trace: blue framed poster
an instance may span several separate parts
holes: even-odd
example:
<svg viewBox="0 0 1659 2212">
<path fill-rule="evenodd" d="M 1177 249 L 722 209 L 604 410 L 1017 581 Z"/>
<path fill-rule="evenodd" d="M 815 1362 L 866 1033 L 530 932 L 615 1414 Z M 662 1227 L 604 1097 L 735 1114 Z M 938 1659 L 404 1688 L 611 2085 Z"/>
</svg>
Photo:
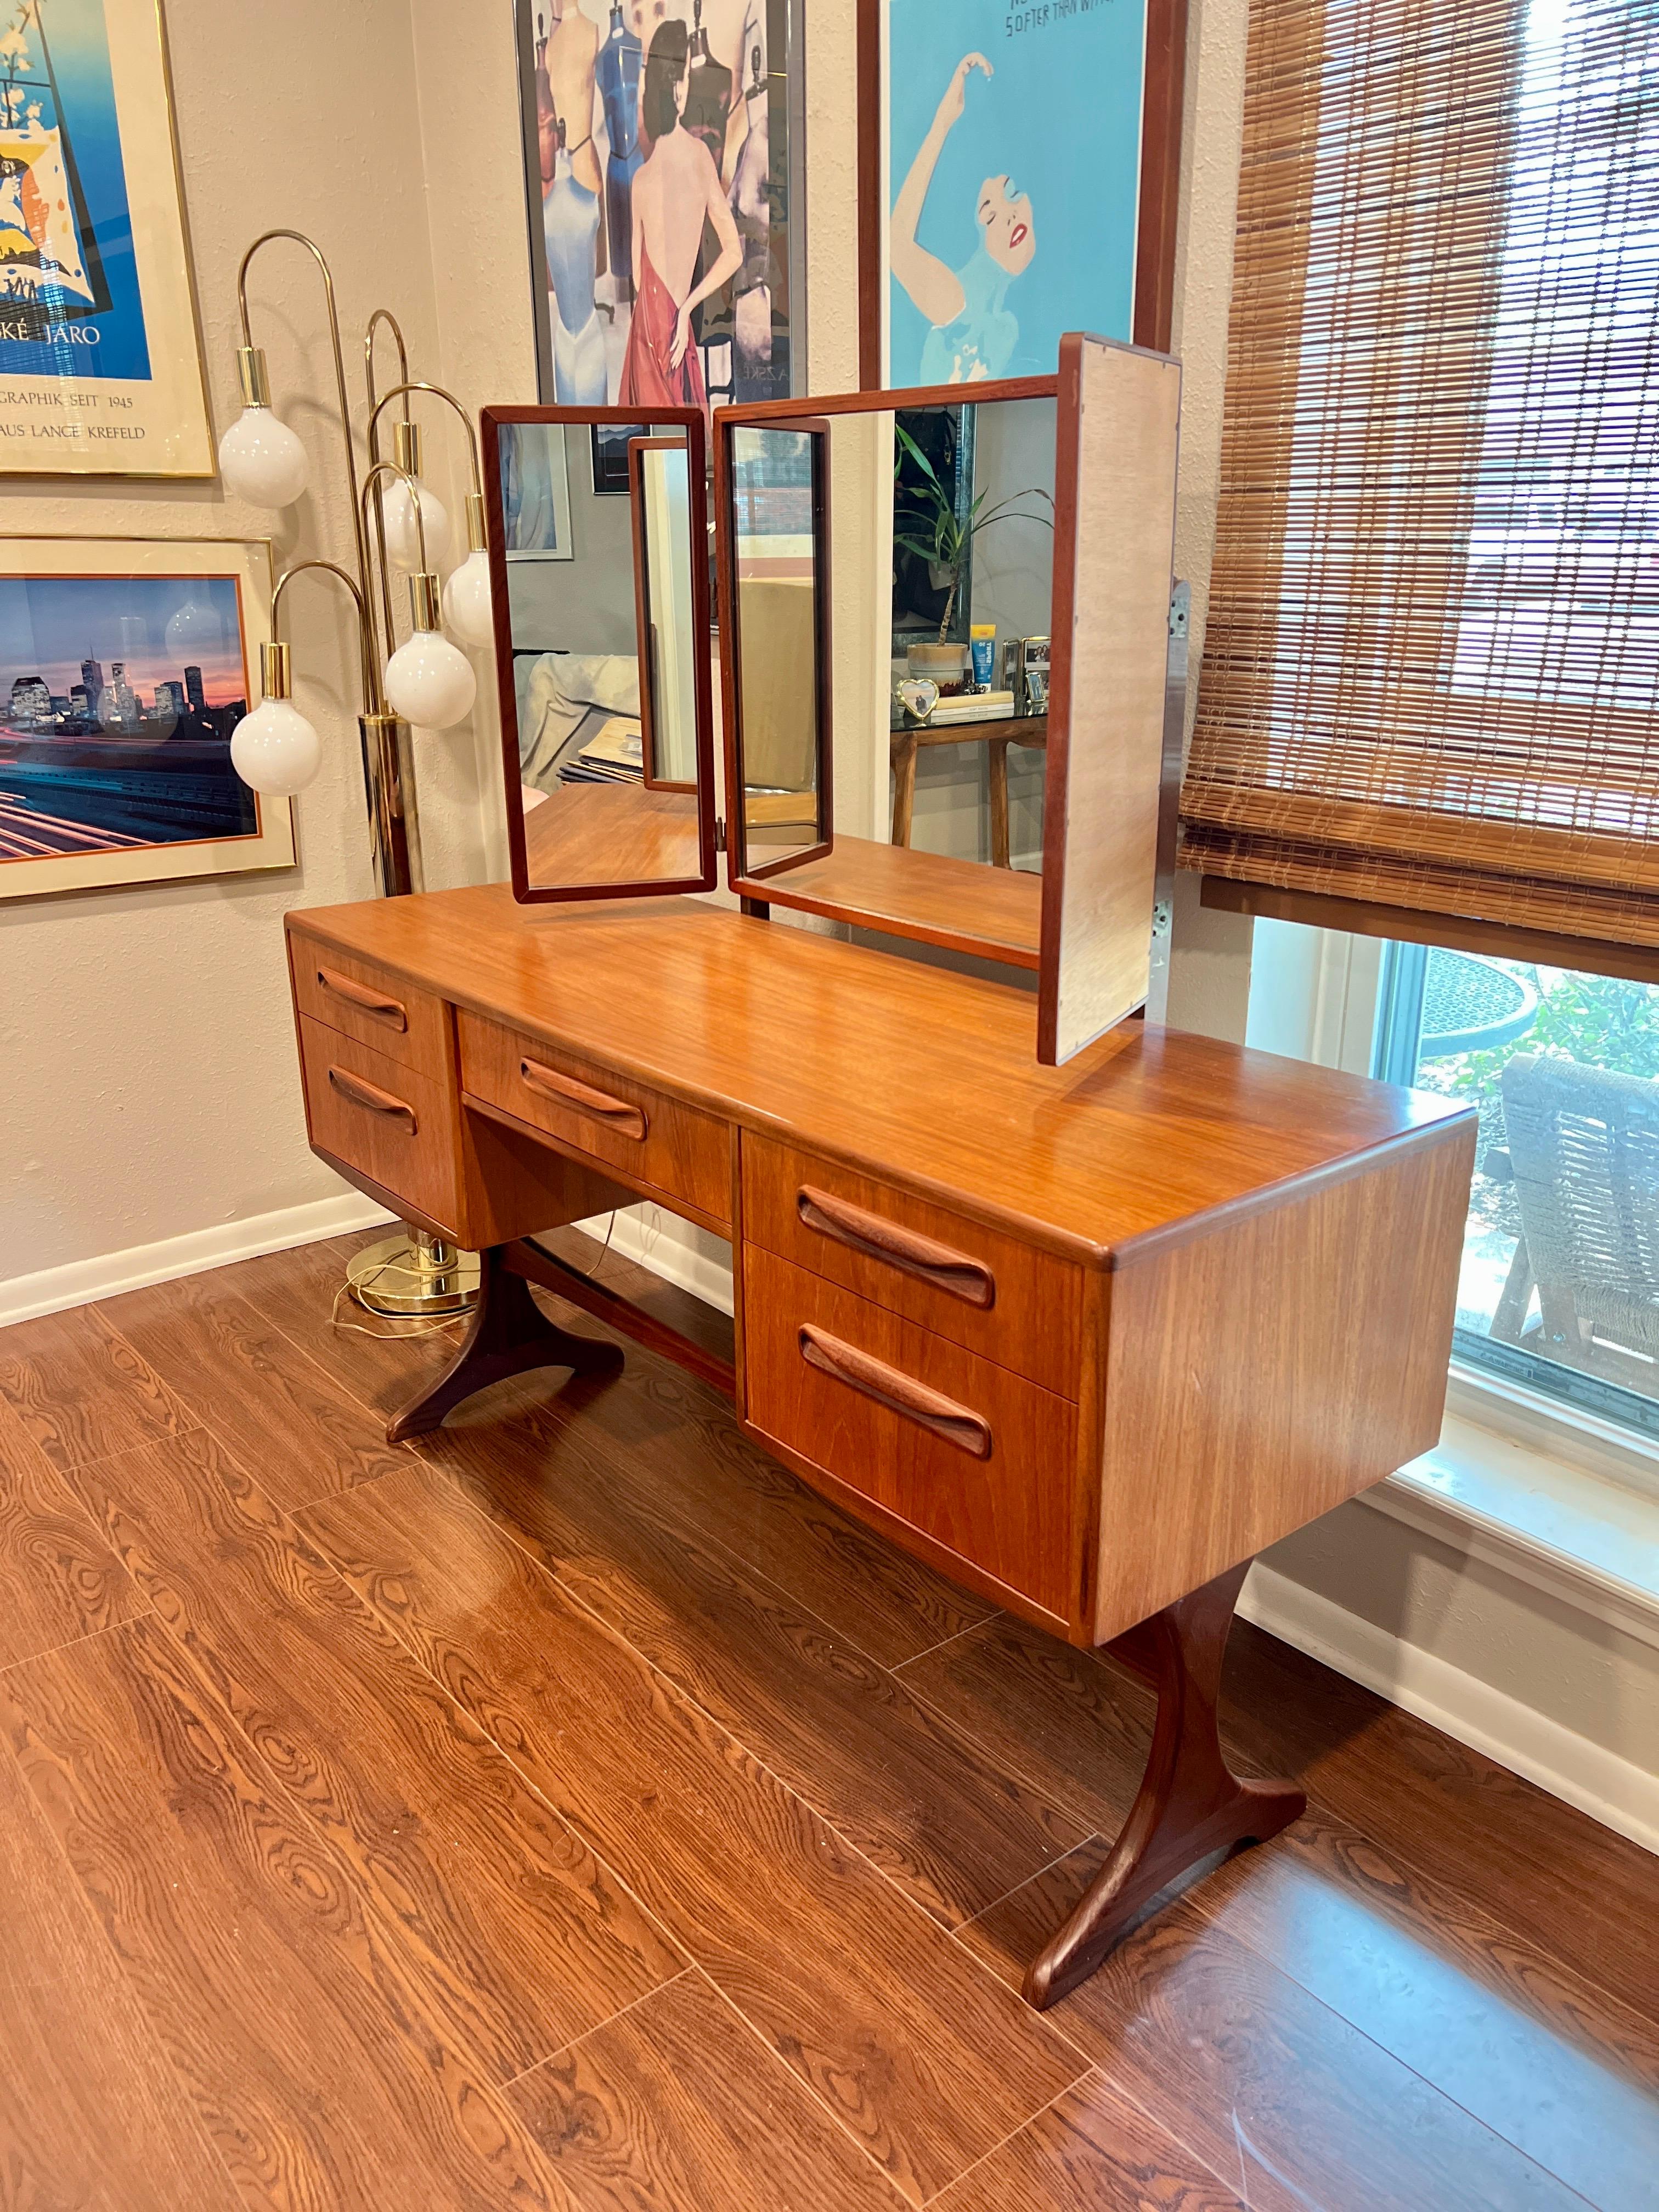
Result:
<svg viewBox="0 0 1659 2212">
<path fill-rule="evenodd" d="M 161 20 L 155 0 L 16 0 L 0 14 L 0 473 L 207 476 L 214 470 L 185 235 Z"/>
<path fill-rule="evenodd" d="M 1168 273 L 1172 247 L 1184 9 L 1179 0 L 863 0 L 860 103 L 876 116 L 861 152 L 861 226 L 865 319 L 860 364 L 865 385 L 900 388 L 1054 373 L 1060 336 L 1073 331 L 1166 345 Z"/>
</svg>

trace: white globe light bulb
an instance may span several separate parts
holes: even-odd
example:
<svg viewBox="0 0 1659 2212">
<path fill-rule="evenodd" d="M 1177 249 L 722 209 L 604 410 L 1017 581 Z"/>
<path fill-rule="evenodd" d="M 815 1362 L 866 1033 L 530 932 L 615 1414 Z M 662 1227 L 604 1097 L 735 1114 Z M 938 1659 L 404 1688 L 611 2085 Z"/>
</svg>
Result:
<svg viewBox="0 0 1659 2212">
<path fill-rule="evenodd" d="M 400 480 L 386 485 L 382 492 L 387 556 L 398 569 L 411 573 L 422 569 L 436 570 L 448 549 L 452 530 L 447 512 L 434 493 L 424 483 L 418 486 L 420 514 L 424 528 L 424 560 L 422 556 L 421 534 L 416 524 L 415 501 L 407 482 Z"/>
<path fill-rule="evenodd" d="M 257 793 L 270 796 L 292 796 L 313 783 L 321 764 L 321 745 L 316 728 L 287 700 L 267 699 L 240 720 L 233 732 L 230 751 L 233 767 L 244 783 Z"/>
<path fill-rule="evenodd" d="M 234 495 L 261 507 L 277 509 L 291 505 L 305 491 L 309 472 L 308 458 L 301 441 L 266 407 L 249 405 L 225 433 L 219 444 L 219 466 L 227 489 Z"/>
<path fill-rule="evenodd" d="M 448 629 L 465 643 L 481 647 L 493 643 L 493 608 L 488 556 L 483 550 L 474 550 L 449 578 L 444 588 L 442 601 L 444 620 Z"/>
<path fill-rule="evenodd" d="M 438 631 L 416 629 L 387 661 L 385 679 L 386 695 L 394 714 L 415 726 L 433 730 L 446 730 L 464 719 L 472 707 L 476 694 L 476 679 L 472 665 L 457 647 Z"/>
</svg>

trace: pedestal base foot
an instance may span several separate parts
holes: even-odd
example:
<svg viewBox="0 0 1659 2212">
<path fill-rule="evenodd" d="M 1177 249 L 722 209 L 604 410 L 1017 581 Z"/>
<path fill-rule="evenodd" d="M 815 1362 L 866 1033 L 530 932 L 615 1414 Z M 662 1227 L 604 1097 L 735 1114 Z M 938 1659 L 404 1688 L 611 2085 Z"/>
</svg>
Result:
<svg viewBox="0 0 1659 2212">
<path fill-rule="evenodd" d="M 1223 1656 L 1249 1560 L 1142 1623 L 1107 1648 L 1155 1685 L 1158 1700 L 1152 1743 L 1138 1796 L 1111 1855 L 1083 1899 L 1031 1964 L 1023 1993 L 1034 2008 L 1047 2008 L 1096 1971 L 1152 1897 L 1214 1853 L 1265 1841 L 1300 1817 L 1307 1804 L 1304 1793 L 1285 1784 L 1243 1782 L 1228 1769 L 1219 1742 L 1217 1711 Z"/>
<path fill-rule="evenodd" d="M 454 1406 L 496 1382 L 543 1367 L 566 1367 L 580 1375 L 614 1373 L 623 1365 L 623 1352 L 613 1343 L 570 1334 L 553 1323 L 536 1304 L 526 1280 L 504 1265 L 505 1248 L 497 1246 L 481 1254 L 478 1301 L 466 1337 L 443 1376 L 387 1423 L 387 1441 L 397 1442 L 437 1428 Z"/>
</svg>

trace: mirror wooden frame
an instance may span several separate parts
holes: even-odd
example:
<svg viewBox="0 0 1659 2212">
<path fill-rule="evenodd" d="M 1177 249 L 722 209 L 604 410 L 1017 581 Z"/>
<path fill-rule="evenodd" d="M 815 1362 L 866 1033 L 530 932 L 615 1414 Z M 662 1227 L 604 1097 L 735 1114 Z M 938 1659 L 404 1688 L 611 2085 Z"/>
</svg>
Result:
<svg viewBox="0 0 1659 2212">
<path fill-rule="evenodd" d="M 683 433 L 687 460 L 694 629 L 699 638 L 709 635 L 711 624 L 707 489 L 707 439 L 704 416 L 696 408 L 501 406 L 482 410 L 480 428 L 509 857 L 514 899 L 531 903 L 651 896 L 714 889 L 718 880 L 711 655 L 702 651 L 694 654 L 696 720 L 698 874 L 561 885 L 533 884 L 529 881 L 510 614 L 498 433 L 504 427 L 525 425 L 580 428 L 635 425 Z M 639 516 L 635 505 L 635 533 L 636 632 L 639 622 Z M 642 747 L 648 663 L 641 661 Z M 630 486 L 638 482 L 630 455 Z"/>
<path fill-rule="evenodd" d="M 836 406 L 785 400 L 741 410 L 720 409 L 714 416 L 715 540 L 726 803 L 727 876 L 729 887 L 762 884 L 778 875 L 828 856 L 833 849 L 833 743 L 832 723 L 831 539 L 826 414 Z M 750 865 L 742 752 L 742 701 L 738 673 L 741 633 L 736 564 L 735 476 L 730 445 L 733 431 L 769 427 L 801 432 L 811 439 L 812 457 L 811 521 L 814 548 L 815 759 L 817 842 L 771 861 Z M 766 897 L 763 890 L 744 894 Z"/>
<path fill-rule="evenodd" d="M 843 861 L 836 863 L 830 800 L 834 780 L 826 635 L 833 574 L 828 497 L 825 492 L 815 562 L 825 657 L 820 670 L 819 723 L 825 842 L 760 868 L 750 867 L 740 823 L 731 821 L 727 836 L 727 884 L 741 897 L 777 904 L 1036 972 L 1040 965 L 1041 903 L 1036 884 L 1025 890 L 1025 879 L 975 884 L 975 896 L 1010 916 L 1011 935 L 995 939 L 963 926 L 948 897 L 930 903 L 928 913 L 896 915 L 880 902 L 884 882 L 892 870 L 887 854 L 903 849 L 864 839 L 842 841 Z M 738 815 L 733 794 L 744 790 L 741 700 L 737 678 L 738 630 L 735 604 L 735 484 L 731 454 L 731 435 L 738 429 L 769 427 L 827 433 L 830 418 L 1006 401 L 1058 398 L 1058 375 L 776 401 L 718 410 L 714 419 L 714 493 L 727 817 Z M 789 878 L 811 864 L 812 873 L 800 884 Z M 978 862 L 960 865 L 990 878 Z M 827 458 L 819 448 L 821 467 L 827 477 Z"/>
<path fill-rule="evenodd" d="M 883 895 L 899 882 L 890 855 L 909 849 L 855 838 L 793 854 L 760 871 L 749 867 L 739 824 L 727 834 L 727 887 L 746 902 L 779 904 L 1038 975 L 1037 1059 L 1055 1066 L 1147 1003 L 1158 969 L 1154 939 L 1169 927 L 1185 684 L 1171 684 L 1170 630 L 1180 365 L 1156 350 L 1075 332 L 1062 338 L 1055 376 L 855 393 L 718 410 L 715 418 L 715 513 L 728 816 L 736 817 L 744 782 L 735 600 L 735 491 L 730 439 L 743 427 L 824 428 L 831 417 L 1028 399 L 1055 400 L 1054 549 L 1042 872 L 1040 882 L 964 861 L 975 879 L 940 883 L 896 914 Z M 826 501 L 815 563 L 824 625 L 832 575 Z M 968 924 L 968 908 L 1006 927 L 1003 938 Z M 828 736 L 828 698 L 820 697 L 820 731 Z M 819 771 L 832 779 L 832 750 Z M 1097 743 L 1074 743 L 1084 726 Z"/>
</svg>

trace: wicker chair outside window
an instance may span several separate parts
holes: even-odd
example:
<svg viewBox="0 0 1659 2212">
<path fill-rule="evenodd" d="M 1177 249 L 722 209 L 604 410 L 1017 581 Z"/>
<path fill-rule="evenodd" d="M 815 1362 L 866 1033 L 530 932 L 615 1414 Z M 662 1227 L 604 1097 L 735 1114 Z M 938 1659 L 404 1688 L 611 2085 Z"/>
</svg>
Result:
<svg viewBox="0 0 1659 2212">
<path fill-rule="evenodd" d="M 1553 1057 L 1521 1054 L 1502 1071 L 1502 1097 L 1509 1151 L 1488 1153 L 1484 1170 L 1500 1181 L 1512 1175 L 1522 1230 L 1490 1334 L 1651 1393 L 1659 1393 L 1652 1371 L 1622 1354 L 1632 1352 L 1659 1358 L 1659 1083 Z M 1541 1321 L 1528 1331 L 1526 1320 L 1535 1287 Z"/>
</svg>

